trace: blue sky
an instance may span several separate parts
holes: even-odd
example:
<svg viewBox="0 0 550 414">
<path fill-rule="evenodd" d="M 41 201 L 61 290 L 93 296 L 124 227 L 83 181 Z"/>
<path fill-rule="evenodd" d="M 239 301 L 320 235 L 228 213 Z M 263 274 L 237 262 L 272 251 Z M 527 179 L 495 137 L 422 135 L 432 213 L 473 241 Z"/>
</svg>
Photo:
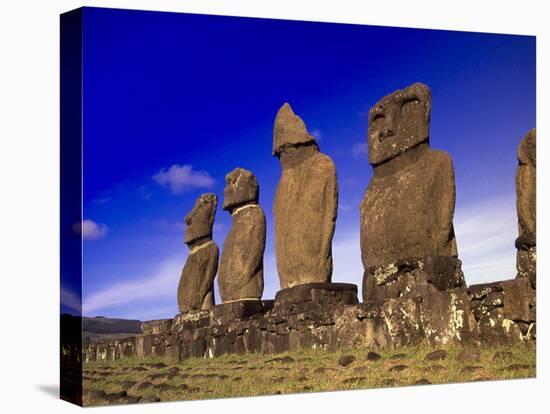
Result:
<svg viewBox="0 0 550 414">
<path fill-rule="evenodd" d="M 430 85 L 432 97 L 431 147 L 448 151 L 454 161 L 457 192 L 455 223 L 459 253 L 468 283 L 506 279 L 515 276 L 515 238 L 517 234 L 514 181 L 517 145 L 522 136 L 535 125 L 535 37 L 304 22 L 86 8 L 83 21 L 84 207 L 83 314 L 144 319 L 171 317 L 177 312 L 176 289 L 188 249 L 183 243 L 183 218 L 201 192 L 214 191 L 222 198 L 225 174 L 238 166 L 252 170 L 260 182 L 260 203 L 267 217 L 264 298 L 272 298 L 279 287 L 274 258 L 272 201 L 280 172 L 279 161 L 271 155 L 273 121 L 278 108 L 287 100 L 316 137 L 322 151 L 332 157 L 337 167 L 340 201 L 334 244 L 334 280 L 361 285 L 362 273 L 359 245 L 359 204 L 373 172 L 366 158 L 367 111 L 383 96 L 417 81 Z M 218 208 L 213 237 L 221 249 L 230 225 L 230 215 Z"/>
</svg>

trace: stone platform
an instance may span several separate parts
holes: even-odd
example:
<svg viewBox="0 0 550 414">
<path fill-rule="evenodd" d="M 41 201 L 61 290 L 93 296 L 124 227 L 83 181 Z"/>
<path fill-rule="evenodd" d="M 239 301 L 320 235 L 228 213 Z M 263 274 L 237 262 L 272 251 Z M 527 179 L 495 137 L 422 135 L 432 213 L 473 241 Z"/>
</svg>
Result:
<svg viewBox="0 0 550 414">
<path fill-rule="evenodd" d="M 333 351 L 349 347 L 380 348 L 394 348 L 425 343 L 434 346 L 442 346 L 454 342 L 510 344 L 536 340 L 536 292 L 527 277 L 512 280 L 450 289 L 412 292 L 401 297 L 357 302 L 357 286 L 349 284 L 325 284 L 319 283 L 297 286 L 279 291 L 274 300 L 232 302 L 215 306 L 212 310 L 195 311 L 177 315 L 173 320 L 143 322 L 143 334 L 120 340 L 85 343 L 83 347 L 83 361 L 120 359 L 129 356 L 140 357 L 159 356 L 180 360 L 191 357 L 215 357 L 225 354 L 265 353 L 271 354 L 315 348 Z"/>
</svg>

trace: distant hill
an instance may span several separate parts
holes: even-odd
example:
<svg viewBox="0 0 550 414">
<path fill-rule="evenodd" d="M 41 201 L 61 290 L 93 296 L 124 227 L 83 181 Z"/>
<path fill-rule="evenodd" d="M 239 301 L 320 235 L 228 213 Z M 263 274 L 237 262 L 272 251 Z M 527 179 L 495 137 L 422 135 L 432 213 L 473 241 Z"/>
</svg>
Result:
<svg viewBox="0 0 550 414">
<path fill-rule="evenodd" d="M 135 320 L 112 318 L 107 318 L 99 316 L 97 317 L 83 317 L 82 320 L 84 335 L 89 334 L 137 334 L 141 333 L 141 320 Z"/>
</svg>

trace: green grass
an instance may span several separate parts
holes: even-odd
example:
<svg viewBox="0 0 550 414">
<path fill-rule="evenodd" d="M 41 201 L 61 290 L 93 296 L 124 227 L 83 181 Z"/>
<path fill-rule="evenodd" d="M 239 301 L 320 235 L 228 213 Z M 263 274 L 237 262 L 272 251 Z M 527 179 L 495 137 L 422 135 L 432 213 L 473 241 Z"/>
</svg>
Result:
<svg viewBox="0 0 550 414">
<path fill-rule="evenodd" d="M 368 349 L 350 349 L 332 353 L 321 350 L 311 350 L 275 355 L 254 354 L 250 355 L 228 355 L 212 359 L 191 358 L 177 363 L 158 358 L 139 359 L 131 358 L 115 361 L 85 363 L 84 371 L 84 405 L 101 405 L 134 402 L 126 397 L 117 398 L 111 394 L 110 402 L 102 396 L 90 394 L 92 390 L 101 390 L 108 394 L 126 391 L 128 396 L 138 397 L 143 402 L 158 399 L 162 401 L 219 398 L 373 388 L 379 387 L 415 385 L 420 379 L 434 384 L 536 377 L 536 353 L 534 344 L 479 348 L 481 355 L 478 361 L 459 362 L 456 358 L 464 348 L 459 346 L 444 347 L 448 355 L 443 361 L 427 361 L 424 356 L 435 349 L 421 346 L 404 348 L 396 350 L 374 350 L 383 357 L 377 361 L 367 361 Z M 354 355 L 357 359 L 347 367 L 339 366 L 338 359 L 343 355 Z M 124 381 L 139 383 L 150 382 L 151 386 L 137 389 Z M 267 362 L 273 359 L 289 356 L 294 360 L 290 362 Z M 404 365 L 408 367 L 401 371 L 389 371 L 395 365 Z M 495 353 L 505 353 L 505 358 L 495 358 Z M 405 354 L 401 359 L 391 359 L 395 354 Z M 154 363 L 164 363 L 166 367 L 153 367 Z"/>
</svg>

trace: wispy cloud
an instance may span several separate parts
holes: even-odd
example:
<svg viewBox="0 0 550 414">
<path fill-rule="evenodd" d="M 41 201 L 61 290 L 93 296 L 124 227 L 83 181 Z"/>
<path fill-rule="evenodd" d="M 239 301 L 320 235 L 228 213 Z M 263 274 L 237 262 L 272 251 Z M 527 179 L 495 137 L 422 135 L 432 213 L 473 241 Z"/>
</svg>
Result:
<svg viewBox="0 0 550 414">
<path fill-rule="evenodd" d="M 192 165 L 183 165 L 175 164 L 167 169 L 165 167 L 152 177 L 153 181 L 161 186 L 169 188 L 173 194 L 179 194 L 197 188 L 209 188 L 213 186 L 215 182 L 213 178 L 205 171 L 194 171 Z"/>
<path fill-rule="evenodd" d="M 94 220 L 86 219 L 81 222 L 75 223 L 73 224 L 72 229 L 75 234 L 82 235 L 83 240 L 97 240 L 102 238 L 106 236 L 108 232 L 108 228 L 105 224 L 97 223 Z"/>
<path fill-rule="evenodd" d="M 168 231 L 180 233 L 184 234 L 182 233 L 185 231 L 186 226 L 183 220 L 183 219 L 179 221 L 171 221 L 163 219 L 155 222 L 156 225 L 163 230 Z"/>
<path fill-rule="evenodd" d="M 514 244 L 517 233 L 517 218 L 514 199 L 510 197 L 501 197 L 482 200 L 456 210 L 454 223 L 458 247 L 459 256 L 463 263 L 463 270 L 468 284 L 502 280 L 514 277 L 516 272 L 515 268 L 516 252 Z"/>
<path fill-rule="evenodd" d="M 310 135 L 314 137 L 317 142 L 321 142 L 323 136 L 320 130 L 316 129 L 315 129 L 310 132 Z"/>
<path fill-rule="evenodd" d="M 60 290 L 60 297 L 61 305 L 79 314 L 80 314 L 81 310 L 81 298 L 77 294 L 70 290 L 62 286 Z"/>
<path fill-rule="evenodd" d="M 367 142 L 363 142 L 361 143 L 355 143 L 352 148 L 352 154 L 353 158 L 364 158 L 368 157 L 368 144 Z"/>
<path fill-rule="evenodd" d="M 127 280 L 113 283 L 101 290 L 89 294 L 84 290 L 83 307 L 83 313 L 88 316 L 92 316 L 114 307 L 124 308 L 126 311 L 134 306 L 149 300 L 153 299 L 165 301 L 169 300 L 174 303 L 172 308 L 175 314 L 177 310 L 176 297 L 177 288 L 181 271 L 185 258 L 178 256 L 166 260 L 161 263 L 157 269 L 150 274 L 139 277 L 134 280 Z M 141 317 L 147 318 L 150 313 L 151 309 L 144 309 L 141 313 Z"/>
<path fill-rule="evenodd" d="M 341 232 L 337 228 L 333 245 L 333 282 L 352 283 L 358 285 L 359 297 L 361 298 L 362 281 L 363 273 L 363 268 L 361 256 L 359 230 L 357 229 Z"/>
<path fill-rule="evenodd" d="M 462 267 L 468 284 L 481 283 L 507 279 L 515 277 L 516 250 L 514 244 L 517 233 L 517 221 L 514 201 L 509 198 L 491 198 L 456 209 L 454 224 L 458 247 L 459 257 L 463 263 Z M 356 283 L 361 290 L 363 269 L 360 252 L 359 229 L 339 233 L 337 228 L 333 245 L 333 261 L 334 265 L 333 280 L 343 282 Z"/>
</svg>

